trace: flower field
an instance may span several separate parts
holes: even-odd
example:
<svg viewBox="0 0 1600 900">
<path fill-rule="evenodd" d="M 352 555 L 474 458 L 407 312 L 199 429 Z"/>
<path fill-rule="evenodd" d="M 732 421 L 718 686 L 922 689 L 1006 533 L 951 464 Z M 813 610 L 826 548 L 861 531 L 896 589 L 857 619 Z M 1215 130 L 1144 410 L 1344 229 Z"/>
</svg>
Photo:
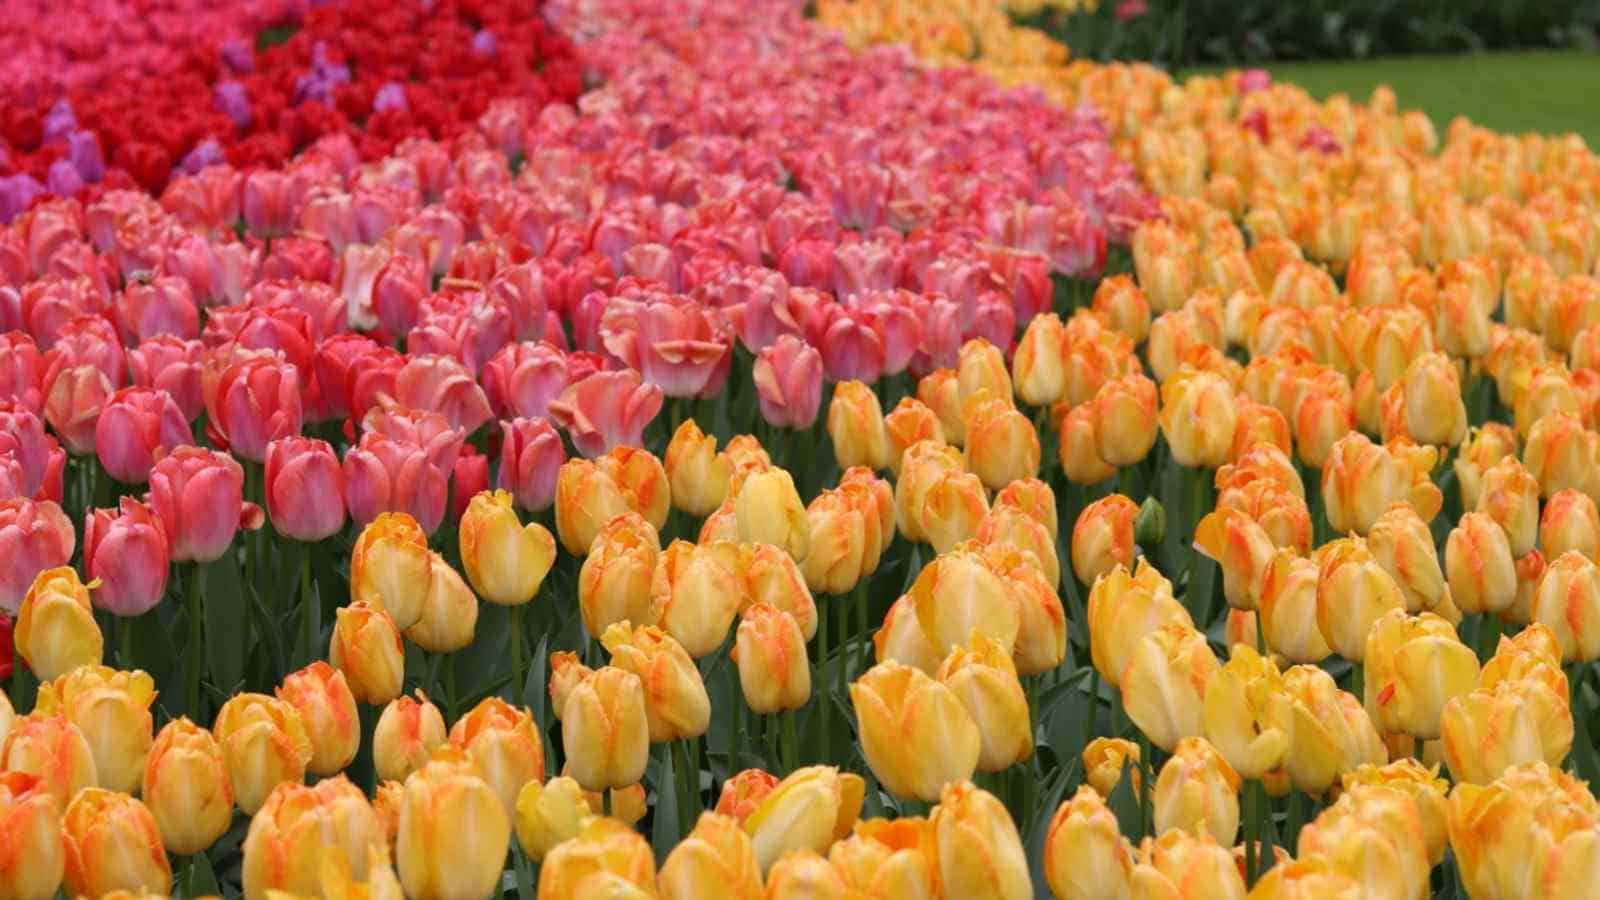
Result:
<svg viewBox="0 0 1600 900">
<path fill-rule="evenodd" d="M 1600 508 L 1600 162 L 1578 136 L 1500 135 L 1459 118 L 1442 131 L 1388 89 L 1321 100 L 1258 69 L 1177 80 L 1147 64 L 1085 62 L 1030 23 L 1074 4 L 987 0 L 98 0 L 80 5 L 18 0 L 0 16 L 0 900 L 159 896 L 289 898 L 1048 898 L 1580 898 L 1600 891 Z"/>
</svg>

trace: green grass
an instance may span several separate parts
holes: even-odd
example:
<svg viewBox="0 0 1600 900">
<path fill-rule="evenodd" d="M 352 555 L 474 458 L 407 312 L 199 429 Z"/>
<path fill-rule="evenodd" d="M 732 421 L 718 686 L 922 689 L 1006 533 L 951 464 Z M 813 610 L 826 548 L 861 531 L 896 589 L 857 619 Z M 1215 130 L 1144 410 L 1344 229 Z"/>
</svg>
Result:
<svg viewBox="0 0 1600 900">
<path fill-rule="evenodd" d="M 1451 118 L 1464 114 L 1477 123 L 1504 132 L 1579 133 L 1592 149 L 1600 150 L 1600 54 L 1577 51 L 1530 51 L 1437 56 L 1390 57 L 1359 61 L 1268 64 L 1274 79 L 1296 83 L 1320 99 L 1342 91 L 1354 100 L 1365 101 L 1375 86 L 1388 82 L 1396 92 L 1403 109 L 1423 109 L 1431 116 L 1442 138 Z"/>
</svg>

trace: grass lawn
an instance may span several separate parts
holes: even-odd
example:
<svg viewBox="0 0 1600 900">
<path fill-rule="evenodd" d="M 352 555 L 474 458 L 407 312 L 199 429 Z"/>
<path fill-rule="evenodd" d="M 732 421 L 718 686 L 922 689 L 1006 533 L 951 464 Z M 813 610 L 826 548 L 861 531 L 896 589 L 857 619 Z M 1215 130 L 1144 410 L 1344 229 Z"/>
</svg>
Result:
<svg viewBox="0 0 1600 900">
<path fill-rule="evenodd" d="M 1453 116 L 1466 115 L 1476 123 L 1504 132 L 1579 133 L 1592 149 L 1600 150 L 1600 54 L 1571 51 L 1531 51 L 1442 56 L 1393 57 L 1354 61 L 1271 64 L 1267 67 L 1275 79 L 1297 83 L 1319 98 L 1343 91 L 1356 100 L 1365 100 L 1376 85 L 1387 82 L 1396 92 L 1403 108 L 1422 108 L 1432 117 L 1441 137 Z"/>
</svg>

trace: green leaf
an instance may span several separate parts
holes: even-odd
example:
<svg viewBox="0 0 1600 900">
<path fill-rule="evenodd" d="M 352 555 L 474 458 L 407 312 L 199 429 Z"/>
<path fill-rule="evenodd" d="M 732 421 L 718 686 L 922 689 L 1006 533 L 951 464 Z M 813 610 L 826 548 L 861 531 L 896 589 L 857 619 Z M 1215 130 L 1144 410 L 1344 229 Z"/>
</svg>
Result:
<svg viewBox="0 0 1600 900">
<path fill-rule="evenodd" d="M 216 561 L 198 564 L 196 574 L 201 580 L 207 670 L 213 685 L 229 692 L 242 681 L 248 650 L 251 645 L 248 620 L 249 604 L 241 579 L 237 560 L 231 550 Z"/>
<path fill-rule="evenodd" d="M 1121 830 L 1131 841 L 1138 842 L 1143 836 L 1140 832 L 1141 811 L 1140 804 L 1133 787 L 1133 783 L 1138 771 L 1132 760 L 1125 760 L 1121 777 L 1108 800 L 1108 806 L 1116 816 Z"/>
<path fill-rule="evenodd" d="M 656 796 L 653 812 L 651 842 L 656 854 L 658 864 L 664 862 L 666 855 L 677 843 L 682 832 L 676 780 L 674 776 L 673 759 L 670 742 L 656 745 L 660 753 L 655 790 Z"/>
<path fill-rule="evenodd" d="M 210 861 L 205 853 L 195 855 L 192 859 L 187 888 L 187 896 L 192 898 L 196 897 L 215 896 L 221 895 L 222 892 Z"/>
</svg>

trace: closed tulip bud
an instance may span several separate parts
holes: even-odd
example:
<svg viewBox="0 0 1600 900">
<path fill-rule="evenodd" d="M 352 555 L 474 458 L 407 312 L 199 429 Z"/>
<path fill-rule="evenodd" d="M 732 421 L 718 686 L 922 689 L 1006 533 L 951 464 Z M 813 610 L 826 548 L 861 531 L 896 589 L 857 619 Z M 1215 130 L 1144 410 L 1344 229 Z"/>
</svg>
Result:
<svg viewBox="0 0 1600 900">
<path fill-rule="evenodd" d="M 938 557 L 921 570 L 909 593 L 916 617 L 927 639 L 937 652 L 943 653 L 967 643 L 974 630 L 992 638 L 1009 653 L 1015 645 L 1020 627 L 1020 605 L 1016 595 L 980 554 L 967 550 L 957 550 Z"/>
<path fill-rule="evenodd" d="M 331 863 L 341 867 L 346 876 L 365 881 L 377 856 L 376 847 L 388 848 L 384 825 L 364 794 L 342 775 L 311 786 L 284 784 L 277 787 L 252 819 L 243 844 L 243 885 L 246 898 L 264 898 L 277 891 L 317 896 L 323 886 L 324 868 Z"/>
<path fill-rule="evenodd" d="M 955 648 L 943 661 L 936 674 L 937 680 L 955 694 L 977 725 L 980 736 L 979 771 L 998 772 L 1027 759 L 1033 752 L 1033 732 L 1029 709 L 1009 651 L 991 638 L 975 632 L 968 646 Z"/>
<path fill-rule="evenodd" d="M 986 397 L 969 403 L 964 415 L 966 436 L 965 453 L 966 464 L 990 490 L 996 490 L 1015 480 L 1034 477 L 1038 474 L 1041 450 L 1038 437 L 1030 420 L 1006 401 L 998 398 Z"/>
<path fill-rule="evenodd" d="M 1473 512 L 1463 516 L 1446 540 L 1446 566 L 1452 601 L 1463 613 L 1498 613 L 1507 609 L 1515 602 L 1518 586 L 1513 557 L 1505 533 L 1487 513 Z"/>
<path fill-rule="evenodd" d="M 550 672 L 548 689 L 551 700 L 551 711 L 559 722 L 567 700 L 575 688 L 594 674 L 594 670 L 581 663 L 576 654 L 569 651 L 556 651 L 550 655 Z"/>
<path fill-rule="evenodd" d="M 431 761 L 406 779 L 398 826 L 396 849 L 400 878 L 406 896 L 418 900 L 469 900 L 490 895 L 501 879 L 511 833 L 511 821 L 501 801 L 472 762 Z"/>
<path fill-rule="evenodd" d="M 1092 662 L 1102 678 L 1115 687 L 1120 685 L 1122 676 L 1143 637 L 1169 623 L 1177 623 L 1192 630 L 1193 624 L 1188 612 L 1174 597 L 1171 584 L 1147 561 L 1140 561 L 1133 576 L 1126 569 L 1118 568 L 1097 580 L 1090 592 L 1087 612 Z"/>
<path fill-rule="evenodd" d="M 668 900 L 687 900 L 706 896 L 707 891 L 715 891 L 729 897 L 758 897 L 762 891 L 761 874 L 751 839 L 734 819 L 711 812 L 705 812 L 688 835 L 668 854 L 657 879 L 661 895 Z"/>
<path fill-rule="evenodd" d="M 61 826 L 62 804 L 36 776 L 20 771 L 0 772 L 0 844 L 0 879 L 6 900 L 47 900 L 57 895 L 65 870 L 65 849 Z"/>
<path fill-rule="evenodd" d="M 337 611 L 329 649 L 329 662 L 344 674 L 351 692 L 357 701 L 372 705 L 386 704 L 400 694 L 404 676 L 404 650 L 399 631 L 390 615 L 381 607 L 358 601 Z"/>
<path fill-rule="evenodd" d="M 1401 609 L 1394 609 L 1375 620 L 1368 636 L 1364 659 L 1366 706 L 1375 723 L 1382 731 L 1406 733 L 1426 741 L 1440 737 L 1440 719 L 1444 707 L 1453 697 L 1471 690 L 1480 670 L 1475 652 L 1461 643 L 1452 624 L 1429 612 L 1411 618 Z"/>
<path fill-rule="evenodd" d="M 1394 505 L 1374 522 L 1367 539 L 1369 549 L 1379 564 L 1391 575 L 1404 596 L 1408 613 L 1435 609 L 1446 600 L 1446 583 L 1430 529 L 1409 505 Z"/>
<path fill-rule="evenodd" d="M 609 475 L 618 488 L 629 509 L 639 513 L 658 530 L 663 527 L 671 507 L 670 483 L 662 462 L 649 451 L 637 447 L 625 446 L 615 448 L 595 461 L 599 470 Z"/>
<path fill-rule="evenodd" d="M 1318 663 L 1333 652 L 1318 626 L 1316 617 L 1319 570 L 1315 561 L 1295 556 L 1292 551 L 1280 549 L 1268 564 L 1263 574 L 1257 613 L 1265 644 L 1272 652 L 1294 663 Z"/>
<path fill-rule="evenodd" d="M 1103 463 L 1113 467 L 1128 466 L 1143 460 L 1154 444 L 1160 419 L 1158 415 L 1158 391 L 1155 383 L 1141 374 L 1130 374 L 1104 382 L 1092 399 L 1093 445 Z"/>
<path fill-rule="evenodd" d="M 564 749 L 575 779 L 587 790 L 596 791 L 629 786 L 639 781 L 644 772 L 649 750 L 649 735 L 644 689 L 638 676 L 621 668 L 606 665 L 573 687 L 563 706 L 561 718 Z"/>
<path fill-rule="evenodd" d="M 962 542 L 974 537 L 982 521 L 989 511 L 986 492 L 980 479 L 973 473 L 957 470 L 945 470 L 936 474 L 921 495 L 922 504 L 913 513 L 916 517 L 915 531 L 926 538 L 937 553 L 945 553 Z"/>
<path fill-rule="evenodd" d="M 173 854 L 186 855 L 201 852 L 209 847 L 227 831 L 232 822 L 234 801 L 223 750 L 213 735 L 184 717 L 167 723 L 157 735 L 149 752 L 142 778 L 142 798 L 156 818 L 166 849 Z"/>
<path fill-rule="evenodd" d="M 815 421 L 820 401 L 824 361 L 818 351 L 794 335 L 782 335 L 776 342 L 760 351 L 752 368 L 752 380 L 757 389 L 760 413 L 769 424 L 784 428 L 809 429 Z"/>
<path fill-rule="evenodd" d="M 1354 662 L 1361 662 L 1365 657 L 1367 636 L 1373 623 L 1387 611 L 1405 609 L 1404 597 L 1394 579 L 1379 565 L 1363 539 L 1353 536 L 1330 542 L 1316 552 L 1319 567 L 1316 620 L 1322 635 L 1334 652 Z"/>
<path fill-rule="evenodd" d="M 828 860 L 809 847 L 786 852 L 770 868 L 765 879 L 765 900 L 846 900 L 852 895 L 841 874 Z"/>
<path fill-rule="evenodd" d="M 1118 275 L 1102 279 L 1095 292 L 1092 301 L 1092 309 L 1104 318 L 1111 328 L 1127 337 L 1136 344 L 1143 342 L 1148 334 L 1150 325 L 1150 306 L 1139 286 L 1128 275 Z"/>
<path fill-rule="evenodd" d="M 1081 583 L 1092 585 L 1119 565 L 1130 570 L 1134 563 L 1134 524 L 1140 509 L 1134 501 L 1120 494 L 1111 494 L 1084 507 L 1073 528 L 1071 548 L 1073 569 Z"/>
<path fill-rule="evenodd" d="M 1192 370 L 1180 370 L 1162 384 L 1160 424 L 1176 462 L 1183 466 L 1217 467 L 1226 462 L 1230 456 L 1237 417 L 1233 389 L 1221 377 L 1211 373 Z"/>
<path fill-rule="evenodd" d="M 62 818 L 62 831 L 66 847 L 65 889 L 73 895 L 99 897 L 119 890 L 166 894 L 170 892 L 172 884 L 171 868 L 161 842 L 161 835 L 154 817 L 143 803 L 129 795 L 97 788 L 87 788 L 75 795 Z"/>
<path fill-rule="evenodd" d="M 1591 661 L 1600 657 L 1600 571 L 1592 561 L 1570 550 L 1550 563 L 1538 585 L 1532 601 L 1532 621 L 1544 624 L 1554 633 L 1561 647 L 1563 660 L 1568 663 Z"/>
<path fill-rule="evenodd" d="M 651 584 L 661 553 L 656 530 L 639 515 L 630 513 L 615 517 L 600 529 L 580 570 L 578 587 L 579 605 L 587 634 L 602 634 L 610 625 L 623 620 L 646 622 L 651 620 Z"/>
<path fill-rule="evenodd" d="M 1016 826 L 1002 803 L 991 794 L 965 781 L 945 785 L 931 818 L 937 844 L 937 856 L 942 889 L 952 896 L 983 898 L 987 900 L 1020 900 L 1034 896 L 1027 862 Z"/>
<path fill-rule="evenodd" d="M 738 669 L 742 693 L 751 710 L 759 714 L 771 714 L 800 708 L 811 695 L 811 676 L 804 638 L 797 623 L 788 613 L 766 604 L 754 604 L 746 609 L 737 631 L 736 645 L 731 653 Z"/>
<path fill-rule="evenodd" d="M 518 842 L 532 861 L 539 862 L 558 844 L 576 837 L 583 821 L 593 814 L 585 799 L 583 789 L 571 777 L 561 776 L 542 784 L 537 780 L 527 782 L 519 792 L 515 810 L 515 828 Z"/>
<path fill-rule="evenodd" d="M 1542 497 L 1550 498 L 1562 490 L 1574 489 L 1588 492 L 1593 479 L 1597 454 L 1597 439 L 1595 433 L 1585 428 L 1579 416 L 1566 412 L 1552 412 L 1538 419 L 1529 432 L 1524 454 L 1526 467 L 1537 479 Z M 1474 473 L 1477 477 L 1472 486 L 1477 489 L 1488 466 L 1481 466 Z M 1515 453 L 1515 434 L 1508 437 L 1511 449 L 1507 455 Z"/>
<path fill-rule="evenodd" d="M 1472 431 L 1467 442 L 1461 447 L 1453 465 L 1461 491 L 1463 507 L 1476 509 L 1482 486 L 1483 473 L 1490 467 L 1501 460 L 1517 452 L 1517 438 L 1515 432 L 1506 424 L 1490 422 Z M 1540 467 L 1533 467 L 1536 472 Z"/>
<path fill-rule="evenodd" d="M 799 498 L 791 474 L 778 468 L 748 475 L 734 500 L 740 542 L 766 543 L 781 547 L 797 560 L 804 560 L 809 548 L 809 524 L 804 506 Z"/>
<path fill-rule="evenodd" d="M 832 440 L 837 461 L 841 469 L 853 466 L 863 466 L 874 469 L 887 468 L 890 462 L 890 451 L 888 435 L 884 425 L 884 417 L 878 398 L 871 388 L 859 381 L 844 381 L 835 386 L 827 417 L 827 429 Z"/>
<path fill-rule="evenodd" d="M 1033 406 L 1047 406 L 1063 400 L 1066 383 L 1063 361 L 1068 340 L 1068 334 L 1059 316 L 1053 313 L 1046 313 L 1035 317 L 1029 323 L 1017 345 L 1013 358 L 1011 372 L 1018 400 Z"/>
<path fill-rule="evenodd" d="M 56 501 L 47 500 L 35 501 L 14 495 L 11 499 L 0 499 L 0 554 L 8 561 L 4 572 L 0 574 L 0 611 L 15 617 L 27 592 L 41 572 L 65 565 L 72 559 L 76 538 L 73 525 Z M 0 450 L 0 482 L 7 481 L 3 471 L 9 466 L 15 472 L 13 454 Z M 12 489 L 0 483 L 0 497 L 7 496 Z M 147 585 L 138 585 L 135 578 L 134 583 L 143 594 L 153 589 Z M 146 575 L 152 574 L 142 565 L 138 571 Z M 4 413 L 0 411 L 0 427 L 4 427 Z M 85 531 L 86 543 L 91 527 L 86 523 Z M 92 564 L 98 554 L 90 553 L 88 558 Z M 58 447 L 55 453 L 64 457 Z M 41 428 L 40 439 L 45 439 Z"/>
<path fill-rule="evenodd" d="M 0 746 L 0 772 L 26 773 L 40 778 L 39 787 L 52 795 L 59 808 L 64 806 L 82 789 L 93 787 L 98 781 L 92 750 L 82 732 L 62 714 L 48 715 L 36 712 L 16 719 Z"/>
<path fill-rule="evenodd" d="M 302 782 L 312 755 L 312 745 L 300 715 L 290 703 L 263 694 L 243 693 L 234 696 L 218 711 L 213 727 L 213 733 L 223 750 L 236 803 L 248 815 L 255 815 L 277 784 Z"/>
<path fill-rule="evenodd" d="M 934 802 L 945 784 L 969 778 L 977 765 L 982 745 L 977 725 L 954 692 L 917 669 L 891 661 L 876 665 L 849 687 L 864 754 L 875 775 L 894 795 Z"/>
<path fill-rule="evenodd" d="M 959 447 L 966 441 L 962 416 L 962 392 L 955 369 L 943 368 L 929 373 L 919 380 L 917 388 L 917 399 L 935 412 L 941 424 L 945 439 L 951 444 Z"/>
<path fill-rule="evenodd" d="M 1543 554 L 1556 558 L 1569 551 L 1575 551 L 1593 560 L 1600 551 L 1600 511 L 1589 496 L 1577 490 L 1567 489 L 1555 493 L 1546 505 L 1539 524 L 1539 543 Z"/>
<path fill-rule="evenodd" d="M 1146 838 L 1139 850 L 1137 863 L 1132 872 L 1133 896 L 1137 898 L 1163 898 L 1223 900 L 1244 900 L 1246 893 L 1245 883 L 1229 850 L 1215 842 L 1209 835 L 1197 836 L 1182 830 L 1173 830 L 1157 838 Z"/>
<path fill-rule="evenodd" d="M 734 818 L 742 824 L 760 804 L 779 784 L 780 780 L 777 776 L 759 769 L 746 769 L 734 775 L 724 782 L 715 810 L 720 814 Z"/>
<path fill-rule="evenodd" d="M 1454 365 L 1444 354 L 1435 352 L 1419 355 L 1410 362 L 1399 382 L 1405 432 L 1418 443 L 1436 445 L 1458 445 L 1466 438 L 1467 417 L 1461 393 L 1460 380 Z"/>
<path fill-rule="evenodd" d="M 1524 897 L 1552 898 L 1581 895 L 1590 888 L 1581 878 L 1592 875 L 1593 831 L 1599 810 L 1585 783 L 1559 770 L 1539 763 L 1513 767 L 1490 785 L 1459 784 L 1449 798 L 1448 824 L 1451 843 L 1465 887 L 1472 896 L 1497 898 Z"/>
<path fill-rule="evenodd" d="M 1575 731 L 1574 714 L 1567 700 L 1547 681 L 1533 677 L 1507 679 L 1455 697 L 1445 708 L 1442 718 L 1443 752 L 1452 776 L 1458 783 L 1489 784 L 1514 766 L 1540 762 L 1559 767 L 1572 747 Z"/>
<path fill-rule="evenodd" d="M 102 658 L 103 637 L 92 613 L 89 588 L 82 584 L 74 570 L 67 566 L 41 571 L 23 599 L 12 637 L 16 651 L 42 681 L 52 680 L 80 665 L 98 665 Z"/>
<path fill-rule="evenodd" d="M 904 397 L 884 419 L 884 426 L 888 442 L 888 467 L 897 478 L 902 470 L 903 456 L 907 448 L 921 441 L 931 441 L 942 446 L 946 441 L 945 433 L 938 416 L 927 405 L 913 397 Z"/>
<path fill-rule="evenodd" d="M 975 338 L 965 342 L 960 348 L 956 370 L 962 402 L 986 389 L 994 396 L 1010 400 L 1013 396 L 1010 376 L 1001 349 L 981 338 Z"/>
<path fill-rule="evenodd" d="M 740 574 L 740 552 L 737 545 L 727 542 L 715 542 L 702 546 L 676 540 L 659 558 L 650 587 L 651 609 L 645 620 L 657 623 L 696 659 L 708 655 L 722 645 L 735 618 L 747 599 L 747 587 Z"/>
<path fill-rule="evenodd" d="M 1115 816 L 1098 795 L 1086 785 L 1056 810 L 1046 832 L 1044 852 L 1044 870 L 1048 885 L 1055 900 L 1116 900 L 1130 896 L 1134 857 L 1133 850 L 1121 833 Z"/>
<path fill-rule="evenodd" d="M 1054 493 L 1047 483 L 1036 479 L 1025 479 L 1013 482 L 996 494 L 993 504 L 995 508 L 1016 509 L 1043 525 L 1053 541 L 1058 534 L 1058 517 Z"/>
<path fill-rule="evenodd" d="M 1233 646 L 1231 657 L 1211 681 L 1205 693 L 1203 717 L 1206 737 L 1243 778 L 1261 779 L 1281 768 L 1291 746 L 1293 723 L 1292 707 L 1276 665 L 1246 644 Z M 1229 842 L 1232 835 L 1218 835 L 1218 841 Z"/>
<path fill-rule="evenodd" d="M 40 686 L 35 711 L 39 715 L 63 714 L 79 731 L 87 743 L 95 762 L 96 785 L 124 793 L 135 793 L 138 789 L 153 739 L 153 727 L 150 707 L 157 696 L 153 679 L 142 670 L 122 672 L 103 666 L 82 666 Z"/>
<path fill-rule="evenodd" d="M 662 629 L 651 626 L 633 626 L 626 621 L 611 625 L 599 638 L 612 657 L 612 665 L 637 675 L 643 687 L 650 741 L 655 743 L 697 737 L 705 732 L 709 724 L 710 703 L 698 669 L 682 644 Z"/>
<path fill-rule="evenodd" d="M 351 599 L 387 611 L 398 627 L 409 627 L 419 621 L 427 597 L 428 573 L 431 564 L 426 535 L 416 520 L 406 513 L 382 513 L 361 530 L 351 554 Z"/>
<path fill-rule="evenodd" d="M 809 548 L 802 565 L 807 586 L 813 593 L 841 595 L 848 594 L 865 573 L 869 538 L 874 545 L 871 549 L 881 553 L 879 542 L 881 533 L 867 517 L 861 507 L 841 491 L 824 491 L 815 498 L 806 510 L 811 535 L 808 540 Z"/>
<path fill-rule="evenodd" d="M 313 748 L 312 758 L 307 768 L 311 774 L 328 777 L 342 771 L 355 757 L 361 737 L 356 702 L 344 674 L 323 661 L 318 661 L 288 676 L 276 692 L 278 698 L 291 704 L 299 713 Z"/>
<path fill-rule="evenodd" d="M 544 775 L 543 744 L 529 710 L 513 707 L 497 697 L 488 697 L 455 723 L 450 732 L 450 743 L 465 751 L 478 766 L 484 779 L 500 798 L 509 818 L 514 817 L 518 795 L 526 783 L 543 781 Z"/>
<path fill-rule="evenodd" d="M 386 704 L 373 733 L 373 762 L 380 780 L 403 782 L 408 775 L 425 764 L 433 750 L 447 741 L 447 735 L 442 716 L 436 706 L 419 690 L 415 697 L 399 697 Z"/>
<path fill-rule="evenodd" d="M 1057 418 L 1058 445 L 1058 459 L 1064 475 L 1070 483 L 1078 485 L 1095 484 L 1114 476 L 1118 470 L 1100 457 L 1098 435 L 1099 421 L 1096 415 L 1094 403 L 1077 405 Z"/>
<path fill-rule="evenodd" d="M 769 873 L 777 859 L 792 850 L 805 849 L 821 853 L 850 833 L 859 816 L 866 784 L 854 773 L 842 773 L 833 766 L 813 766 L 796 770 L 780 782 L 759 802 L 742 824 L 749 835 L 761 870 Z"/>
<path fill-rule="evenodd" d="M 268 511 L 275 530 L 295 540 L 309 542 L 320 541 L 338 532 L 345 523 L 344 477 L 343 472 L 331 446 L 324 441 L 294 436 L 273 441 L 266 448 L 266 490 Z"/>
<path fill-rule="evenodd" d="M 1439 776 L 1439 766 L 1427 766 L 1412 758 L 1403 758 L 1382 766 L 1366 764 L 1342 775 L 1341 783 L 1344 791 L 1350 791 L 1360 785 L 1377 785 L 1396 790 L 1409 796 L 1416 805 L 1423 828 L 1430 868 L 1442 862 L 1448 844 L 1447 823 L 1447 797 L 1449 783 Z"/>
<path fill-rule="evenodd" d="M 1196 526 L 1194 541 L 1197 550 L 1220 565 L 1223 574 L 1226 599 L 1232 608 L 1252 611 L 1257 608 L 1266 569 L 1277 549 L 1262 527 L 1250 515 L 1231 508 L 1220 508 L 1204 516 Z"/>
<path fill-rule="evenodd" d="M 805 640 L 809 641 L 815 634 L 818 622 L 816 605 L 799 567 L 789 555 L 775 546 L 763 544 L 740 545 L 740 569 L 749 592 L 748 606 L 766 604 L 789 614 L 796 621 Z"/>
<path fill-rule="evenodd" d="M 1345 792 L 1301 831 L 1297 848 L 1302 857 L 1317 854 L 1325 855 L 1332 864 L 1361 883 L 1363 897 L 1413 898 L 1426 895 L 1430 867 L 1426 837 L 1417 806 L 1405 792 L 1384 786 L 1359 785 Z"/>
<path fill-rule="evenodd" d="M 1196 836 L 1209 835 L 1224 846 L 1231 846 L 1238 829 L 1240 777 L 1216 749 L 1202 738 L 1190 737 L 1179 742 L 1173 754 L 1161 769 L 1153 791 L 1155 833 L 1160 834 L 1179 828 Z"/>
<path fill-rule="evenodd" d="M 472 641 L 478 616 L 478 601 L 459 573 L 437 553 L 431 553 L 428 591 L 421 618 L 404 632 L 406 637 L 423 649 L 436 653 L 453 652 L 469 645 Z"/>
<path fill-rule="evenodd" d="M 169 546 L 163 524 L 150 507 L 129 497 L 122 497 L 118 509 L 91 509 L 85 517 L 84 550 L 85 568 L 96 584 L 93 595 L 96 606 L 123 617 L 139 616 L 156 606 L 165 594 L 169 557 Z"/>
<path fill-rule="evenodd" d="M 666 449 L 664 463 L 668 476 L 672 501 L 675 506 L 691 516 L 703 517 L 717 508 L 726 496 L 732 469 L 731 461 L 724 455 L 717 453 L 715 436 L 705 435 L 693 419 L 687 419 L 678 427 Z"/>
<path fill-rule="evenodd" d="M 555 504 L 557 532 L 563 546 L 570 555 L 581 556 L 587 553 L 602 527 L 616 516 L 632 510 L 620 487 L 612 476 L 589 459 L 573 458 L 563 464 L 558 475 Z"/>
<path fill-rule="evenodd" d="M 1521 558 L 1534 548 L 1537 537 L 1539 518 L 1539 495 L 1538 482 L 1515 458 L 1507 458 L 1485 470 L 1476 510 L 1487 514 L 1506 532 L 1512 556 Z"/>
<path fill-rule="evenodd" d="M 1181 622 L 1169 622 L 1138 641 L 1119 681 L 1123 704 L 1131 720 L 1158 746 L 1170 752 L 1182 738 L 1202 735 L 1204 731 L 1204 699 L 1210 683 L 1221 667 L 1203 637 L 1191 626 Z"/>
<path fill-rule="evenodd" d="M 520 524 L 512 507 L 512 496 L 506 491 L 484 492 L 473 497 L 459 525 L 460 551 L 467 576 L 475 590 L 487 600 L 500 605 L 513 606 L 529 602 L 538 591 L 555 560 L 556 550 L 554 537 L 539 523 Z"/>
<path fill-rule="evenodd" d="M 1103 798 L 1110 796 L 1120 782 L 1124 769 L 1128 770 L 1132 781 L 1134 797 L 1140 795 L 1141 777 L 1138 767 L 1141 755 L 1138 745 L 1128 740 L 1119 738 L 1097 737 L 1090 741 L 1082 753 L 1082 762 L 1086 781 Z"/>
</svg>

